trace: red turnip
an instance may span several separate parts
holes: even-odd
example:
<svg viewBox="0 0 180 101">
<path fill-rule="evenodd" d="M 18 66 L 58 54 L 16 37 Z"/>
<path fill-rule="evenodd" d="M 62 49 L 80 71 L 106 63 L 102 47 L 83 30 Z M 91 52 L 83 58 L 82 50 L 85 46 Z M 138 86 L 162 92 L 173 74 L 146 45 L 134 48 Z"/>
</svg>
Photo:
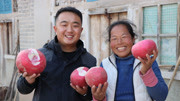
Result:
<svg viewBox="0 0 180 101">
<path fill-rule="evenodd" d="M 89 69 L 90 68 L 84 67 L 80 67 L 76 69 L 71 73 L 70 78 L 70 80 L 73 85 L 78 85 L 80 87 L 87 86 L 87 84 L 85 80 L 85 76 L 87 72 Z"/>
<path fill-rule="evenodd" d="M 85 76 L 86 83 L 91 87 L 94 85 L 97 87 L 100 83 L 103 84 L 107 81 L 107 74 L 105 70 L 103 69 L 105 68 L 99 67 L 93 67 L 89 69 Z"/>
<path fill-rule="evenodd" d="M 149 56 L 153 55 L 153 50 L 157 51 L 156 43 L 152 40 L 148 39 L 140 41 L 134 45 L 133 46 L 131 50 L 132 53 L 135 58 L 138 58 L 139 57 L 143 59 L 147 59 L 146 54 L 151 55 Z"/>
<path fill-rule="evenodd" d="M 25 73 L 23 72 L 27 72 L 28 75 L 37 74 L 41 73 L 45 68 L 46 64 L 46 59 L 43 53 L 36 49 L 28 49 L 20 51 L 17 57 L 16 61 L 16 65 L 20 72 Z"/>
</svg>

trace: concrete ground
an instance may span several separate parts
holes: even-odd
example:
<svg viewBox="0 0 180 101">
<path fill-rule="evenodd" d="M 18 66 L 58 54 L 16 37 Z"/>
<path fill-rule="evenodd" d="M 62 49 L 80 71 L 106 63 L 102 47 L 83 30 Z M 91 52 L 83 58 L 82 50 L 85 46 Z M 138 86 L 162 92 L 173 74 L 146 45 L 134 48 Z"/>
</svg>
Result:
<svg viewBox="0 0 180 101">
<path fill-rule="evenodd" d="M 19 93 L 19 101 L 32 101 L 33 95 L 34 92 L 31 93 L 26 95 L 23 95 Z"/>
</svg>

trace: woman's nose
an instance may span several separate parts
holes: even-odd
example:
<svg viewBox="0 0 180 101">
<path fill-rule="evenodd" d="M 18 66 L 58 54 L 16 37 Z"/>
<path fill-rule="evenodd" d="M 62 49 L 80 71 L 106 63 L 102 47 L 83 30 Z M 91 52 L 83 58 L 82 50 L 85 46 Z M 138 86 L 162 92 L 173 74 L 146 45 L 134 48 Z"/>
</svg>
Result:
<svg viewBox="0 0 180 101">
<path fill-rule="evenodd" d="M 117 43 L 121 43 L 122 41 L 121 37 L 120 39 L 119 37 L 117 40 Z"/>
</svg>

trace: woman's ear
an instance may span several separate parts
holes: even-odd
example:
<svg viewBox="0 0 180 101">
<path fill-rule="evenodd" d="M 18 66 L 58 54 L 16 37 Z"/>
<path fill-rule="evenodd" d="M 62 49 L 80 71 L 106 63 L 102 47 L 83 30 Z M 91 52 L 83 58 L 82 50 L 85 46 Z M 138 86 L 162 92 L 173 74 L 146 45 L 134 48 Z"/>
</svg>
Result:
<svg viewBox="0 0 180 101">
<path fill-rule="evenodd" d="M 133 38 L 132 40 L 133 42 L 133 46 L 135 43 L 135 38 Z"/>
</svg>

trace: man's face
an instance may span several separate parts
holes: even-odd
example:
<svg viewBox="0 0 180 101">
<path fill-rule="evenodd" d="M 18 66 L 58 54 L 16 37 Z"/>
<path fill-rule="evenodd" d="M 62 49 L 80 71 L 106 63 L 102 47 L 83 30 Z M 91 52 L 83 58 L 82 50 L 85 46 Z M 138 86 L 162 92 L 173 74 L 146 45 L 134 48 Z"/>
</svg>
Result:
<svg viewBox="0 0 180 101">
<path fill-rule="evenodd" d="M 61 47 L 76 47 L 76 44 L 77 42 L 80 38 L 82 30 L 83 30 L 81 21 L 79 16 L 74 13 L 70 12 L 62 12 L 58 17 L 56 21 L 56 26 L 54 26 L 54 29 L 56 33 L 58 40 L 59 44 L 60 42 Z"/>
</svg>

